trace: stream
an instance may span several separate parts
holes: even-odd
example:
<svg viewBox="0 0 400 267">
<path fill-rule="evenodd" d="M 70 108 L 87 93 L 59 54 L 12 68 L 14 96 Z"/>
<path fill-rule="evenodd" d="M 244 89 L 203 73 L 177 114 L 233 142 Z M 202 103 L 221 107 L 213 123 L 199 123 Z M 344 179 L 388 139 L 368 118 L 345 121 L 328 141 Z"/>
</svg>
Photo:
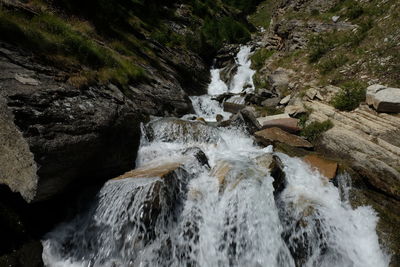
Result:
<svg viewBox="0 0 400 267">
<path fill-rule="evenodd" d="M 147 124 L 142 126 L 142 139 L 136 162 L 137 168 L 145 167 L 179 166 L 171 177 L 128 178 L 108 181 L 98 193 L 90 208 L 71 221 L 61 224 L 43 238 L 43 259 L 46 266 L 59 267 L 86 266 L 112 267 L 123 266 L 299 266 L 381 267 L 388 266 L 389 257 L 380 246 L 375 228 L 379 218 L 371 207 L 364 206 L 353 209 L 349 202 L 349 191 L 352 179 L 346 174 L 338 174 L 336 186 L 300 159 L 273 151 L 273 147 L 260 148 L 242 127 L 214 127 L 216 115 L 220 114 L 227 120 L 232 114 L 225 112 L 218 101 L 212 99 L 225 92 L 237 93 L 254 91 L 253 77 L 254 72 L 250 67 L 251 46 L 242 46 L 237 56 L 238 71 L 229 86 L 220 80 L 220 69 L 211 69 L 212 80 L 209 86 L 207 95 L 191 97 L 197 116 L 204 118 L 208 123 L 189 119 L 188 115 L 181 118 L 155 118 Z M 286 185 L 278 195 L 274 190 L 274 179 L 263 161 L 277 156 L 283 164 Z"/>
</svg>

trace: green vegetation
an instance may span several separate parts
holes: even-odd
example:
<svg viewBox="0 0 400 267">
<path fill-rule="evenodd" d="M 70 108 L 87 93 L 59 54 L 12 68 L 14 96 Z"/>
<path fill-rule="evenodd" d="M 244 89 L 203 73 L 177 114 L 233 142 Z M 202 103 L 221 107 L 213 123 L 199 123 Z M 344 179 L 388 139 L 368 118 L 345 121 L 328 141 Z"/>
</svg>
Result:
<svg viewBox="0 0 400 267">
<path fill-rule="evenodd" d="M 342 89 L 340 92 L 335 95 L 333 99 L 331 104 L 337 109 L 344 111 L 349 111 L 353 110 L 358 107 L 361 102 L 365 101 L 366 94 L 365 89 L 366 88 L 365 84 L 357 81 L 349 81 L 351 82 L 346 82 L 341 85 Z"/>
<path fill-rule="evenodd" d="M 0 30 L 3 40 L 22 46 L 27 49 L 34 51 L 42 56 L 50 63 L 56 64 L 60 67 L 65 67 L 76 68 L 80 64 L 101 72 L 108 72 L 107 76 L 95 78 L 114 82 L 122 85 L 145 78 L 144 70 L 132 62 L 134 61 L 103 45 L 90 38 L 80 31 L 70 23 L 65 21 L 51 13 L 44 13 L 31 17 L 25 16 L 19 12 L 0 9 Z"/>
<path fill-rule="evenodd" d="M 348 62 L 350 60 L 349 59 L 346 55 L 340 54 L 339 55 L 332 57 L 330 57 L 324 60 L 318 64 L 318 68 L 319 68 L 321 74 L 326 74 L 342 66 Z"/>
<path fill-rule="evenodd" d="M 252 68 L 256 70 L 257 71 L 261 69 L 264 65 L 265 61 L 273 55 L 276 52 L 272 50 L 268 50 L 264 48 L 262 48 L 258 50 L 251 56 L 252 66 Z"/>
<path fill-rule="evenodd" d="M 256 12 L 249 16 L 249 20 L 254 26 L 258 27 L 262 27 L 267 30 L 269 26 L 271 21 L 272 15 L 273 10 L 275 6 L 275 2 L 273 1 L 268 0 L 263 2 L 257 7 L 257 8 Z"/>
<path fill-rule="evenodd" d="M 326 131 L 332 128 L 333 127 L 333 123 L 329 120 L 327 120 L 323 122 L 318 122 L 316 121 L 311 123 L 302 129 L 304 130 L 301 131 L 301 135 L 305 137 L 310 141 L 314 141 Z"/>
<path fill-rule="evenodd" d="M 250 38 L 250 33 L 248 29 L 241 23 L 237 21 L 230 17 L 224 17 L 219 20 L 209 18 L 205 20 L 205 22 L 201 30 L 201 36 L 205 41 L 207 45 L 215 50 L 221 49 L 224 43 L 242 43 L 248 41 Z"/>
<path fill-rule="evenodd" d="M 177 0 L 117 0 L 113 1 L 103 0 L 91 0 L 84 4 L 77 0 L 57 0 L 53 1 L 27 0 L 26 5 L 27 9 L 21 9 L 0 4 L 0 35 L 3 40 L 22 47 L 29 51 L 33 51 L 42 60 L 72 74 L 69 80 L 73 85 L 83 86 L 96 82 L 106 83 L 111 82 L 124 86 L 141 81 L 147 78 L 146 74 L 141 65 L 148 64 L 157 66 L 158 62 L 157 52 L 148 40 L 151 39 L 165 46 L 192 50 L 198 53 L 207 60 L 211 60 L 219 49 L 226 43 L 237 43 L 249 41 L 250 36 L 249 27 L 242 21 L 236 18 L 238 11 L 234 8 L 243 8 L 247 13 L 255 2 L 231 0 L 222 1 L 204 0 L 182 0 L 188 7 L 190 19 L 194 23 L 188 27 L 187 34 L 177 33 L 167 22 L 177 19 L 175 12 Z M 96 6 L 96 12 L 92 11 Z"/>
</svg>

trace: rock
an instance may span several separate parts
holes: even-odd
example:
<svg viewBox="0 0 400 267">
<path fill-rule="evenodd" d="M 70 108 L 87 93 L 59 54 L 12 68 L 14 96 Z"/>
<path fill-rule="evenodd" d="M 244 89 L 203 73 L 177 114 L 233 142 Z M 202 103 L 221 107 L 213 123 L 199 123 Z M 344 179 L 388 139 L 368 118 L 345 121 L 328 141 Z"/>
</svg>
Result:
<svg viewBox="0 0 400 267">
<path fill-rule="evenodd" d="M 132 170 L 133 171 L 126 172 L 126 173 L 115 178 L 112 180 L 118 180 L 130 178 L 132 179 L 135 178 L 159 178 L 164 179 L 178 171 L 181 171 L 182 163 L 178 162 L 170 162 L 172 163 L 168 163 L 162 164 L 158 166 L 153 166 L 151 165 Z"/>
<path fill-rule="evenodd" d="M 217 114 L 216 117 L 216 121 L 219 122 L 223 121 L 224 117 L 220 114 Z"/>
<path fill-rule="evenodd" d="M 332 179 L 336 177 L 338 166 L 337 162 L 325 159 L 315 155 L 308 155 L 303 158 L 303 160 L 307 163 L 311 166 L 311 167 L 316 169 L 324 176 L 329 179 Z"/>
<path fill-rule="evenodd" d="M 236 94 L 230 93 L 225 93 L 223 94 L 222 94 L 212 98 L 212 100 L 215 100 L 221 103 L 225 101 L 231 97 L 235 95 Z"/>
<path fill-rule="evenodd" d="M 211 169 L 210 174 L 210 175 L 215 177 L 217 178 L 221 188 L 225 187 L 227 178 L 227 176 L 232 169 L 232 165 L 228 162 L 224 161 L 220 161 L 215 164 L 215 166 Z"/>
<path fill-rule="evenodd" d="M 196 118 L 196 121 L 198 121 L 202 123 L 206 123 L 206 121 L 203 117 L 200 117 Z"/>
<path fill-rule="evenodd" d="M 313 111 L 310 115 L 310 121 L 320 121 L 320 122 L 330 119 L 335 127 L 323 133 L 321 137 L 316 145 L 316 149 L 329 157 L 342 159 L 357 173 L 361 173 L 366 182 L 371 186 L 393 198 L 400 199 L 400 118 L 386 114 L 380 114 L 373 111 L 366 106 L 361 106 L 353 112 L 341 112 L 328 105 L 316 101 L 312 101 L 307 104 Z"/>
<path fill-rule="evenodd" d="M 210 167 L 209 162 L 208 164 L 208 159 L 206 155 L 200 148 L 196 147 L 186 149 L 183 153 L 183 155 L 187 155 L 192 156 L 201 164 L 199 165 Z"/>
<path fill-rule="evenodd" d="M 339 21 L 340 17 L 341 16 L 332 16 L 332 20 L 335 24 L 336 23 Z"/>
<path fill-rule="evenodd" d="M 224 102 L 223 105 L 224 110 L 225 112 L 229 112 L 235 114 L 239 112 L 239 111 L 245 107 L 245 105 L 241 104 L 232 103 L 228 102 Z"/>
<path fill-rule="evenodd" d="M 244 127 L 247 132 L 251 134 L 261 129 L 261 125 L 258 122 L 254 115 L 254 113 L 247 109 L 243 109 L 245 110 L 242 110 L 231 118 L 229 123 L 228 125 L 238 126 L 240 127 Z M 224 125 L 220 125 L 218 126 L 222 126 Z"/>
<path fill-rule="evenodd" d="M 289 85 L 289 75 L 291 75 L 293 71 L 282 68 L 278 68 L 278 69 L 268 76 L 268 79 L 269 83 L 275 92 L 276 92 L 281 96 L 288 89 Z"/>
<path fill-rule="evenodd" d="M 21 83 L 25 85 L 29 85 L 36 86 L 40 84 L 40 82 L 38 80 L 31 78 L 26 75 L 22 74 L 15 74 L 15 79 Z"/>
<path fill-rule="evenodd" d="M 189 121 L 175 118 L 171 117 L 172 118 L 161 118 L 157 120 L 153 120 L 144 127 L 145 135 L 149 141 L 174 142 L 186 142 L 190 141 L 201 142 L 217 142 L 216 134 L 218 130 L 214 127 L 207 124 L 201 121 Z"/>
<path fill-rule="evenodd" d="M 241 110 L 240 113 L 242 116 L 248 129 L 251 129 L 250 133 L 251 132 L 253 132 L 262 128 L 258 121 L 255 115 L 255 112 L 254 107 L 252 110 L 250 107 L 246 107 L 246 108 Z"/>
<path fill-rule="evenodd" d="M 372 106 L 379 112 L 400 113 L 400 88 L 391 88 L 381 85 L 375 84 L 367 88 L 366 98 L 367 104 Z"/>
<path fill-rule="evenodd" d="M 258 93 L 256 94 L 264 98 L 272 98 L 273 96 L 277 96 L 274 93 L 269 90 L 265 89 L 266 88 L 260 88 L 262 89 L 258 89 L 256 93 Z"/>
<path fill-rule="evenodd" d="M 325 102 L 330 103 L 333 99 L 334 96 L 341 91 L 341 88 L 332 85 L 328 85 L 328 86 L 323 87 L 320 91 L 323 97 L 324 101 L 327 101 Z"/>
<path fill-rule="evenodd" d="M 281 192 L 283 191 L 286 185 L 285 173 L 283 172 L 284 166 L 281 160 L 278 156 L 271 154 L 273 153 L 268 153 L 257 157 L 255 160 L 258 166 L 263 168 L 268 169 L 271 175 L 274 179 L 273 186 L 275 190 L 274 193 L 275 197 L 276 196 Z"/>
<path fill-rule="evenodd" d="M 279 128 L 287 132 L 292 133 L 296 133 L 300 132 L 301 128 L 299 126 L 299 120 L 294 118 L 281 118 L 283 119 L 279 119 L 264 121 L 261 127 L 262 129 L 266 129 L 270 128 L 275 127 Z"/>
<path fill-rule="evenodd" d="M 282 114 L 273 115 L 269 116 L 261 117 L 257 118 L 257 122 L 258 121 L 260 125 L 262 125 L 267 122 L 273 120 L 282 119 L 286 119 L 291 117 L 288 114 L 284 113 Z"/>
<path fill-rule="evenodd" d="M 220 75 L 221 80 L 226 84 L 230 84 L 233 78 L 237 72 L 238 68 L 238 65 L 233 61 L 228 65 L 221 70 Z"/>
<path fill-rule="evenodd" d="M 281 105 L 287 105 L 291 99 L 291 95 L 289 95 L 285 97 L 278 103 Z"/>
<path fill-rule="evenodd" d="M 305 94 L 305 95 L 309 100 L 313 100 L 316 96 L 318 92 L 315 88 L 311 88 L 307 90 Z"/>
<path fill-rule="evenodd" d="M 280 98 L 279 97 L 275 97 L 273 98 L 267 99 L 262 102 L 261 105 L 265 107 L 272 108 L 276 108 L 276 107 L 279 103 L 280 102 Z"/>
<path fill-rule="evenodd" d="M 276 127 L 272 127 L 274 128 L 270 128 L 259 131 L 254 134 L 257 140 L 265 146 L 272 145 L 277 142 L 284 143 L 286 144 L 294 147 L 311 148 L 314 146 L 313 145 L 304 139 L 295 135 L 286 132 Z"/>
<path fill-rule="evenodd" d="M 293 117 L 297 117 L 295 116 L 299 115 L 303 114 L 307 112 L 303 105 L 302 106 L 290 105 L 285 108 L 285 113 Z"/>
</svg>

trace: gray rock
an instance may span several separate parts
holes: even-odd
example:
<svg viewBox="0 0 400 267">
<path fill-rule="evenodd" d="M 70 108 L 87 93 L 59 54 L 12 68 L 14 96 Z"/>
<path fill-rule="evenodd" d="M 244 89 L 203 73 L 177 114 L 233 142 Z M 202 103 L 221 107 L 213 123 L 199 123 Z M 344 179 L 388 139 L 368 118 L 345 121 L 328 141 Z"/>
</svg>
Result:
<svg viewBox="0 0 400 267">
<path fill-rule="evenodd" d="M 278 103 L 281 105 L 286 105 L 290 102 L 291 98 L 291 95 L 289 95 L 285 97 Z"/>
<path fill-rule="evenodd" d="M 262 102 L 261 105 L 265 107 L 271 108 L 275 108 L 279 103 L 280 102 L 280 98 L 279 97 L 275 97 L 273 98 L 267 99 Z"/>
<path fill-rule="evenodd" d="M 379 112 L 383 112 L 400 113 L 400 88 L 391 88 L 381 85 L 375 84 L 377 85 L 372 85 L 367 88 L 366 99 L 368 105 L 372 106 Z"/>
</svg>

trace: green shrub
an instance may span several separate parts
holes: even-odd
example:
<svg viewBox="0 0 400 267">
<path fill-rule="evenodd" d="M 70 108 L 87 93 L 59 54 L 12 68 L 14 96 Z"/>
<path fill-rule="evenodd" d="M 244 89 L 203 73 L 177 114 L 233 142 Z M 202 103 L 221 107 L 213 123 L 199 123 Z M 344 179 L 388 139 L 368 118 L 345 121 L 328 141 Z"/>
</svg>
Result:
<svg viewBox="0 0 400 267">
<path fill-rule="evenodd" d="M 341 110 L 342 111 L 349 111 L 353 110 L 357 108 L 361 102 L 365 101 L 366 94 L 365 90 L 365 86 L 363 83 L 355 81 L 351 81 L 353 82 L 347 82 L 341 85 L 342 89 L 340 92 L 335 95 L 333 99 L 331 104 L 337 109 Z"/>
<path fill-rule="evenodd" d="M 337 43 L 337 36 L 335 36 L 335 31 L 334 33 L 330 33 L 324 36 L 320 35 L 314 36 L 312 36 L 309 42 L 309 48 L 310 52 L 309 57 L 309 62 L 312 63 L 318 62 L 320 59 L 322 57 L 327 53 L 334 48 Z"/>
<path fill-rule="evenodd" d="M 308 125 L 302 129 L 304 130 L 301 131 L 301 135 L 305 137 L 310 141 L 314 141 L 326 131 L 332 128 L 333 127 L 333 123 L 329 120 L 327 120 L 323 122 L 313 122 Z"/>
<path fill-rule="evenodd" d="M 311 16 L 316 16 L 320 15 L 320 14 L 319 10 L 315 9 L 312 9 L 311 12 Z"/>
<path fill-rule="evenodd" d="M 350 59 L 346 56 L 342 54 L 339 55 L 334 57 L 331 57 L 321 62 L 318 66 L 319 69 L 321 74 L 326 74 L 332 71 L 333 70 L 338 68 L 342 66 L 348 62 L 349 60 Z"/>
<path fill-rule="evenodd" d="M 345 14 L 345 16 L 352 20 L 356 19 L 362 15 L 364 14 L 364 9 L 356 2 L 351 2 L 349 5 Z"/>
<path fill-rule="evenodd" d="M 274 54 L 274 51 L 272 50 L 268 50 L 264 48 L 262 48 L 258 50 L 251 56 L 252 66 L 252 68 L 256 70 L 260 70 L 264 65 L 265 61 Z"/>
<path fill-rule="evenodd" d="M 250 33 L 246 26 L 230 17 L 224 17 L 218 20 L 209 18 L 205 20 L 205 22 L 200 31 L 200 36 L 195 39 L 200 40 L 201 47 L 200 48 L 200 53 L 203 54 L 204 53 L 209 54 L 214 53 L 220 49 L 226 43 L 244 43 L 250 39 Z"/>
</svg>

